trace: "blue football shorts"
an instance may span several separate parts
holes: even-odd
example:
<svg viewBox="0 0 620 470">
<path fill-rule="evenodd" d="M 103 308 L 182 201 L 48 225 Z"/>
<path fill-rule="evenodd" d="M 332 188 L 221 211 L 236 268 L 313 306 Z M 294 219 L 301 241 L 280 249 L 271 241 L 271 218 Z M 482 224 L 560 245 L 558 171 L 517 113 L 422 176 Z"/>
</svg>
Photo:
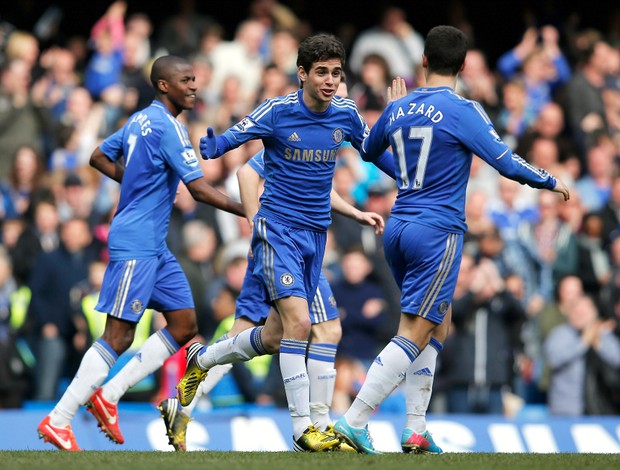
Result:
<svg viewBox="0 0 620 470">
<path fill-rule="evenodd" d="M 150 308 L 163 312 L 195 307 L 188 281 L 178 262 L 168 249 L 159 256 L 145 259 L 110 261 L 106 269 L 99 299 L 96 310 L 127 321 L 138 322 L 145 309 Z"/>
<path fill-rule="evenodd" d="M 266 288 L 262 282 L 261 277 L 254 274 L 255 262 L 253 257 L 248 257 L 248 266 L 241 291 L 240 295 L 237 299 L 235 318 L 245 318 L 256 324 L 263 324 L 266 320 L 272 306 L 268 296 Z M 310 307 L 310 318 L 312 324 L 320 323 L 338 318 L 339 316 L 335 299 L 331 287 L 322 271 L 321 270 L 320 275 L 318 288 L 316 294 Z"/>
<path fill-rule="evenodd" d="M 444 317 L 452 301 L 461 262 L 463 243 L 463 235 L 458 233 L 450 233 L 427 226 L 391 217 L 386 225 L 384 236 L 384 249 L 386 258 L 401 292 L 401 309 L 403 313 L 418 315 L 438 324 L 442 323 Z"/>
<path fill-rule="evenodd" d="M 262 217 L 256 217 L 252 245 L 255 264 L 253 273 L 261 279 L 266 289 L 268 297 L 272 302 L 278 299 L 291 296 L 306 298 L 310 304 L 315 296 L 320 276 L 326 241 L 326 232 L 318 232 L 290 227 Z"/>
</svg>

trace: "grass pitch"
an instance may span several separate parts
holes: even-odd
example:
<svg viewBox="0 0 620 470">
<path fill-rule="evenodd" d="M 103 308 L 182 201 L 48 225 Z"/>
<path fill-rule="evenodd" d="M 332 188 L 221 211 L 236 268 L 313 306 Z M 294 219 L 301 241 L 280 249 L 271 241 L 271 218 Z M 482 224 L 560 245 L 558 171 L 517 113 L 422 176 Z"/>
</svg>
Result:
<svg viewBox="0 0 620 470">
<path fill-rule="evenodd" d="M 343 453 L 303 454 L 288 452 L 193 452 L 182 454 L 165 452 L 93 451 L 70 453 L 55 451 L 0 451 L 0 469 L 5 470 L 45 470 L 49 469 L 76 470 L 109 468 L 115 470 L 234 470 L 238 469 L 249 470 L 257 469 L 278 470 L 307 470 L 328 469 L 332 470 L 363 469 L 387 470 L 400 468 L 437 470 L 442 469 L 476 470 L 497 469 L 542 469 L 546 470 L 595 469 L 615 470 L 620 469 L 620 454 L 508 454 L 486 453 L 448 453 L 437 456 L 391 453 L 378 456 L 371 456 Z"/>
</svg>

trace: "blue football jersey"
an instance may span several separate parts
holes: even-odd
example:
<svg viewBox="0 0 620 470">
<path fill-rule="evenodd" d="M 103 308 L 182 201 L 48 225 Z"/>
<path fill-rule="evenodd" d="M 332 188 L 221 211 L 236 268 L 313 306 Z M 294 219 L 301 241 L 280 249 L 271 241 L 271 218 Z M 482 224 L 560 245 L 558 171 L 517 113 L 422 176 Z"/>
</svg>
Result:
<svg viewBox="0 0 620 470">
<path fill-rule="evenodd" d="M 254 169 L 261 179 L 265 178 L 264 154 L 263 148 L 252 157 L 248 161 L 249 166 Z"/>
<path fill-rule="evenodd" d="M 450 232 L 465 232 L 467 228 L 464 211 L 467 186 L 473 153 L 495 168 L 504 176 L 536 188 L 554 189 L 556 182 L 555 178 L 544 170 L 533 167 L 513 152 L 500 138 L 486 114 L 478 103 L 461 97 L 449 87 L 421 88 L 394 102 L 389 103 L 363 144 L 362 159 L 374 161 L 391 144 L 399 191 L 391 216 L 407 220 L 411 220 Z"/>
<path fill-rule="evenodd" d="M 350 141 L 358 150 L 369 131 L 353 100 L 334 97 L 328 109 L 321 113 L 312 112 L 304 103 L 302 97 L 303 89 L 288 95 L 267 100 L 241 121 L 223 134 L 230 148 L 235 148 L 252 139 L 262 139 L 264 147 L 265 188 L 260 201 L 259 216 L 270 218 L 282 224 L 296 228 L 320 231 L 326 231 L 331 222 L 330 207 L 330 194 L 337 153 L 344 140 Z"/>
<path fill-rule="evenodd" d="M 166 249 L 166 239 L 171 211 L 179 182 L 189 183 L 203 175 L 190 141 L 186 127 L 173 116 L 160 101 L 154 101 L 151 105 L 131 116 L 123 127 L 109 137 L 99 147 L 107 157 L 116 162 L 123 155 L 125 170 L 121 185 L 119 204 L 111 225 L 108 243 L 111 260 L 136 259 L 156 256 Z"/>
</svg>

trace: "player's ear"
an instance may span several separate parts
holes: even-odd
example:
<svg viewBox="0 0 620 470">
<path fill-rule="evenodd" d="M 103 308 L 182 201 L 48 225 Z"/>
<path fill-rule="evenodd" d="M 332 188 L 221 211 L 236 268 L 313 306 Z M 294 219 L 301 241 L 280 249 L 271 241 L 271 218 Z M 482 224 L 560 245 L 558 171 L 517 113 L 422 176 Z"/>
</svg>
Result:
<svg viewBox="0 0 620 470">
<path fill-rule="evenodd" d="M 307 78 L 307 73 L 304 68 L 303 66 L 299 66 L 297 70 L 298 77 L 301 83 L 305 82 Z"/>
<path fill-rule="evenodd" d="M 167 93 L 168 89 L 168 85 L 167 81 L 163 79 L 159 79 L 157 82 L 157 84 L 158 88 L 161 93 Z"/>
</svg>

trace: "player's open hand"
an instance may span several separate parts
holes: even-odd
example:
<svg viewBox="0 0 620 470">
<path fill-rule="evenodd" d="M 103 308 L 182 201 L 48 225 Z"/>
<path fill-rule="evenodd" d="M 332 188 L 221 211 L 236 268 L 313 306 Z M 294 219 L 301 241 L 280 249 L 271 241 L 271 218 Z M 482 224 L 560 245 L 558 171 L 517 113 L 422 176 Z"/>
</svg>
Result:
<svg viewBox="0 0 620 470">
<path fill-rule="evenodd" d="M 217 141 L 214 132 L 213 128 L 208 127 L 206 136 L 200 138 L 199 150 L 201 155 L 205 160 L 210 159 L 217 158 Z"/>
<path fill-rule="evenodd" d="M 392 82 L 392 86 L 387 88 L 387 96 L 388 102 L 395 101 L 407 95 L 406 83 L 404 79 L 400 77 L 396 77 Z"/>
<path fill-rule="evenodd" d="M 567 186 L 560 180 L 556 178 L 556 185 L 554 189 L 552 190 L 555 192 L 561 193 L 565 201 L 569 200 L 570 196 L 569 190 Z"/>
<path fill-rule="evenodd" d="M 384 232 L 385 222 L 382 216 L 374 212 L 362 212 L 360 211 L 356 218 L 359 223 L 370 226 L 375 227 L 375 232 L 378 236 Z"/>
</svg>

